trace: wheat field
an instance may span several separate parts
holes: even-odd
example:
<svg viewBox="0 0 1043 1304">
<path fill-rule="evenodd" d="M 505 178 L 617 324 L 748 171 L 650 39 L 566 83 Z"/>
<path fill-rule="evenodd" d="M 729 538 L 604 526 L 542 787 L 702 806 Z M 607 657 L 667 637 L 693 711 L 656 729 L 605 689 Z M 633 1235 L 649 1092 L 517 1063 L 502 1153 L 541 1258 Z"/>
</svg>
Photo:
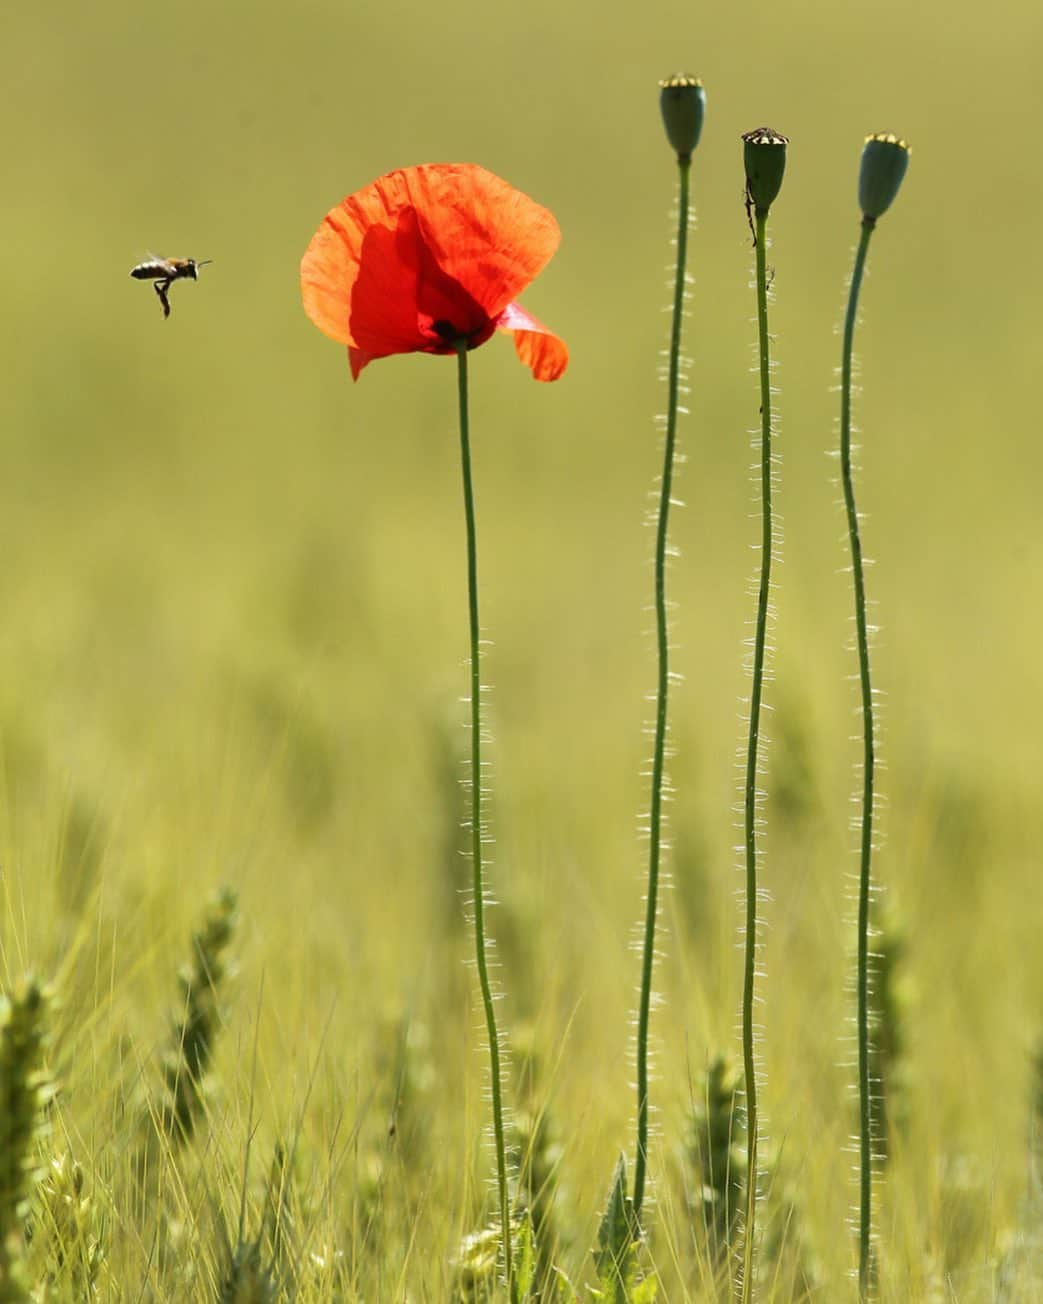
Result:
<svg viewBox="0 0 1043 1304">
<path fill-rule="evenodd" d="M 741 982 L 738 775 L 757 524 L 750 437 L 758 422 L 749 234 L 743 209 L 740 133 L 766 122 L 790 135 L 789 173 L 771 223 L 782 542 L 766 762 L 759 1046 L 764 1136 L 771 1167 L 757 1299 L 855 1300 L 856 1116 L 852 992 L 858 713 L 847 558 L 835 463 L 839 326 L 858 224 L 854 182 L 866 132 L 900 131 L 914 146 L 906 189 L 875 237 L 859 327 L 861 490 L 882 714 L 881 838 L 875 863 L 897 1029 L 889 1156 L 876 1181 L 880 1300 L 1032 1301 L 1043 1291 L 1035 1131 L 1043 1120 L 1041 894 L 1041 449 L 1037 429 L 1042 178 L 1033 139 L 1043 111 L 1043 24 L 1033 4 L 781 5 L 768 11 L 532 3 L 522 9 L 331 4 L 147 7 L 111 0 L 99 7 L 8 7 L 0 21 L 6 55 L 0 513 L 0 965 L 9 993 L 32 973 L 50 992 L 42 1061 L 55 1091 L 32 1134 L 33 1188 L 15 1223 L 30 1299 L 435 1301 L 486 1298 L 493 1276 L 460 1264 L 493 1215 L 486 1065 L 464 891 L 466 585 L 451 359 L 414 356 L 377 363 L 353 386 L 342 352 L 314 330 L 299 307 L 298 261 L 322 214 L 343 196 L 393 167 L 436 159 L 479 161 L 554 210 L 564 241 L 525 303 L 568 340 L 573 361 L 559 385 L 534 385 L 502 340 L 473 354 L 472 403 L 490 756 L 491 910 L 514 1150 L 543 1180 L 553 1264 L 585 1295 L 614 1167 L 633 1147 L 633 1051 L 654 667 L 650 515 L 659 464 L 675 174 L 658 119 L 657 79 L 684 67 L 704 78 L 709 109 L 694 169 L 686 354 L 692 359 L 669 575 L 673 653 L 668 869 L 655 969 L 652 1196 L 643 1266 L 666 1301 L 726 1299 L 727 1275 L 708 1253 L 690 1136 L 716 1056 L 737 1057 Z M 195 283 L 174 286 L 170 321 L 127 271 L 149 254 L 214 259 Z M 205 1020 L 206 1072 L 178 1068 L 192 1014 Z M 178 972 L 205 957 L 216 989 Z"/>
</svg>

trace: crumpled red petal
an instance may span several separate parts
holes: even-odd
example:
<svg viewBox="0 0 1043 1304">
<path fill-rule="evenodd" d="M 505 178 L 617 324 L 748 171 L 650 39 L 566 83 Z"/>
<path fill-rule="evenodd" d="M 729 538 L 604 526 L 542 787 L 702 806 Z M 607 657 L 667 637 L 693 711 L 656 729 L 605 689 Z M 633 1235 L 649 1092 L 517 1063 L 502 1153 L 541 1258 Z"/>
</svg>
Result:
<svg viewBox="0 0 1043 1304">
<path fill-rule="evenodd" d="M 382 356 L 390 356 L 368 353 L 349 345 L 348 350 L 349 363 L 353 380 L 357 381 L 363 369 L 371 362 Z"/>
<path fill-rule="evenodd" d="M 513 332 L 517 355 L 530 369 L 535 379 L 547 382 L 559 379 L 565 372 L 569 359 L 568 348 L 564 341 L 518 304 L 512 302 L 496 320 L 497 329 Z"/>
<path fill-rule="evenodd" d="M 302 299 L 307 316 L 327 335 L 343 344 L 355 344 L 349 327 L 352 293 L 359 274 L 363 241 L 371 227 L 393 231 L 402 208 L 407 201 L 400 173 L 393 173 L 344 200 L 327 214 L 307 247 L 301 263 Z M 409 296 L 403 296 L 403 302 L 408 304 Z"/>
<path fill-rule="evenodd" d="M 465 336 L 475 345 L 492 333 L 491 322 L 482 307 L 438 266 L 422 237 L 417 212 L 409 207 L 397 215 L 395 227 L 375 226 L 366 231 L 361 248 L 359 270 L 352 289 L 348 325 L 351 345 L 376 357 L 416 351 L 441 353 L 452 352 L 454 347 L 439 330 L 438 323 L 451 323 L 454 333 Z"/>
<path fill-rule="evenodd" d="M 485 310 L 489 318 L 496 317 L 545 267 L 560 244 L 560 230 L 553 214 L 491 172 L 474 164 L 422 165 L 405 171 L 405 184 L 418 217 L 424 241 L 441 270 L 467 291 Z"/>
</svg>

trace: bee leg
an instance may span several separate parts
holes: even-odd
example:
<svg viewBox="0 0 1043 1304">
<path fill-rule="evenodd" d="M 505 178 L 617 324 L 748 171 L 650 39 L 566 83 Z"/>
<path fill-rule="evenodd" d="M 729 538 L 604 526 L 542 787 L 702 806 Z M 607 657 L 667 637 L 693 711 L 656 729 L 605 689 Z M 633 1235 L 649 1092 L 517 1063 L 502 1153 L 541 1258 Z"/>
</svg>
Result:
<svg viewBox="0 0 1043 1304">
<path fill-rule="evenodd" d="M 170 314 L 170 304 L 167 296 L 170 284 L 170 280 L 165 278 L 153 282 L 154 289 L 162 305 L 164 319 L 168 318 Z"/>
</svg>

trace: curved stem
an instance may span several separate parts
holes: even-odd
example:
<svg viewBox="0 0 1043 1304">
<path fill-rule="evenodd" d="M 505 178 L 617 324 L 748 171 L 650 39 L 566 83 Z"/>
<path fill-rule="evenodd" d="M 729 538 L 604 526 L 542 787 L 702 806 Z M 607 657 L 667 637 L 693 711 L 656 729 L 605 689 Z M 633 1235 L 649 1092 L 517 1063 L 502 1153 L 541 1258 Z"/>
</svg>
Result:
<svg viewBox="0 0 1043 1304">
<path fill-rule="evenodd" d="M 471 839 L 476 959 L 489 1044 L 491 1088 L 498 1189 L 505 1272 L 512 1304 L 516 1296 L 513 1264 L 502 1097 L 500 1046 L 486 952 L 485 919 L 485 895 L 482 855 L 481 784 L 481 716 L 476 532 L 469 435 L 467 355 L 467 341 L 457 340 L 460 438 L 467 544 L 470 645 L 471 759 Z"/>
<path fill-rule="evenodd" d="M 681 331 L 683 319 L 691 160 L 679 159 L 679 190 L 676 271 L 669 359 L 666 435 L 657 527 L 655 562 L 655 597 L 658 661 L 657 703 L 650 805 L 650 843 L 637 1044 L 637 1137 L 633 1205 L 635 1223 L 640 1221 L 646 1178 L 649 1106 L 648 1095 L 648 1041 L 662 833 L 662 809 L 669 678 L 669 647 L 665 582 L 669 510 L 671 498 L 678 409 Z"/>
<path fill-rule="evenodd" d="M 853 341 L 858 302 L 870 237 L 875 223 L 864 218 L 853 270 L 843 335 L 841 402 L 841 467 L 852 563 L 863 722 L 863 780 L 858 908 L 857 993 L 857 1020 L 860 1138 L 859 1294 L 865 1300 L 872 1290 L 871 1232 L 872 1224 L 872 1154 L 869 1052 L 869 984 L 868 961 L 875 756 L 874 726 L 863 559 L 851 461 L 851 389 Z"/>
<path fill-rule="evenodd" d="M 774 536 L 771 453 L 772 426 L 769 341 L 767 311 L 766 227 L 767 213 L 758 211 L 756 215 L 756 279 L 761 403 L 761 441 L 760 478 L 762 526 L 761 559 L 756 618 L 744 800 L 745 862 L 746 872 L 744 985 L 742 1012 L 747 1141 L 746 1207 L 741 1298 L 744 1304 L 752 1299 L 759 1127 L 753 1021 L 757 946 L 757 782 L 759 759 L 760 728 Z"/>
</svg>

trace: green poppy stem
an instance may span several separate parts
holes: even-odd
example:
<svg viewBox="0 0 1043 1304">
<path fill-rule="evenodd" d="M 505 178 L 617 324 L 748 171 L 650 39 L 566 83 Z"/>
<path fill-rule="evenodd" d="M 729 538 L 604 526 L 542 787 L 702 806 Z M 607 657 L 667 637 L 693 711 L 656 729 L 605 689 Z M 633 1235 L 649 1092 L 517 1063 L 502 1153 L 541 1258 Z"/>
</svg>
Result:
<svg viewBox="0 0 1043 1304">
<path fill-rule="evenodd" d="M 851 553 L 863 722 L 863 780 L 858 907 L 857 987 L 857 1022 L 860 1137 L 859 1298 L 867 1299 L 872 1289 L 872 1138 L 869 1025 L 869 922 L 875 765 L 875 739 L 863 557 L 854 488 L 851 455 L 851 392 L 853 341 L 859 297 L 869 242 L 876 221 L 866 216 L 863 220 L 851 281 L 843 337 L 841 401 L 841 468 Z"/>
<path fill-rule="evenodd" d="M 470 644 L 471 764 L 471 839 L 476 960 L 489 1044 L 491 1091 L 504 1266 L 511 1302 L 516 1301 L 503 1114 L 500 1045 L 488 967 L 485 927 L 485 891 L 482 854 L 481 694 L 476 532 L 469 432 L 467 342 L 459 338 L 455 343 L 458 360 L 458 385 L 461 457 L 467 541 Z"/>
<path fill-rule="evenodd" d="M 741 1298 L 744 1304 L 752 1299 L 758 1162 L 758 1137 L 759 1129 L 753 1019 L 755 996 L 757 937 L 757 782 L 759 763 L 760 729 L 774 537 L 772 494 L 772 420 L 767 302 L 766 233 L 767 209 L 755 212 L 756 280 L 761 402 L 761 442 L 760 475 L 762 527 L 761 558 L 754 645 L 744 800 L 745 859 L 745 943 L 742 1029 L 746 1107 L 747 1153 L 746 1200 Z"/>
<path fill-rule="evenodd" d="M 679 188 L 676 271 L 669 359 L 666 434 L 657 527 L 655 562 L 655 596 L 658 661 L 657 701 L 650 806 L 650 843 L 637 1045 L 637 1137 L 633 1205 L 634 1222 L 639 1224 L 646 1181 L 649 1107 L 648 1094 L 648 1050 L 654 944 L 657 917 L 662 831 L 662 812 L 669 677 L 669 650 L 666 593 L 667 536 L 677 427 L 681 336 L 683 319 L 688 228 L 691 158 L 678 158 Z"/>
</svg>

